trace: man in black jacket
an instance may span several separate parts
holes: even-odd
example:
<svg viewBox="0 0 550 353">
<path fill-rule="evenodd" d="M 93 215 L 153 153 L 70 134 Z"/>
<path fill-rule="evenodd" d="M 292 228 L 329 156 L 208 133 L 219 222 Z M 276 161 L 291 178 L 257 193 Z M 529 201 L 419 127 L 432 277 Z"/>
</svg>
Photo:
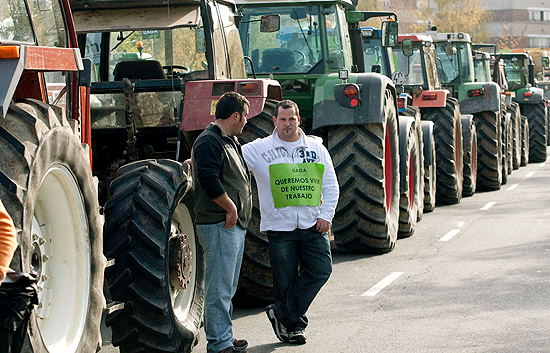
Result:
<svg viewBox="0 0 550 353">
<path fill-rule="evenodd" d="M 251 218 L 252 202 L 250 175 L 243 158 L 240 144 L 235 136 L 242 132 L 249 109 L 249 101 L 243 96 L 234 92 L 228 92 L 221 97 L 216 106 L 215 122 L 208 126 L 195 142 L 192 150 L 193 180 L 195 191 L 195 222 L 199 241 L 204 250 L 206 262 L 205 287 L 205 311 L 204 318 L 208 353 L 226 353 L 245 350 L 248 344 L 245 340 L 237 340 L 233 337 L 231 317 L 232 307 L 231 300 L 236 290 L 243 256 L 246 228 Z"/>
</svg>

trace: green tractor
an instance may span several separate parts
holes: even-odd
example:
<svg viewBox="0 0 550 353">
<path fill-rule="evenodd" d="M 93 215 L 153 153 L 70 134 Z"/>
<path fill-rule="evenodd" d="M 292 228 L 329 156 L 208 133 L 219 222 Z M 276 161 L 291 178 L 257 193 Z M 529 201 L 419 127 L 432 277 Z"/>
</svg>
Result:
<svg viewBox="0 0 550 353">
<path fill-rule="evenodd" d="M 503 163 L 505 163 L 502 144 L 502 120 L 506 118 L 506 110 L 500 87 L 492 81 L 479 82 L 475 80 L 474 63 L 470 35 L 466 33 L 440 33 L 432 31 L 427 33 L 432 36 L 436 49 L 439 75 L 442 85 L 449 90 L 451 95 L 458 100 L 460 113 L 473 115 L 477 133 L 477 185 L 478 189 L 493 190 L 499 190 L 503 182 Z"/>
<path fill-rule="evenodd" d="M 238 0 L 237 3 L 242 16 L 239 28 L 244 52 L 252 59 L 248 74 L 256 74 L 261 77 L 273 77 L 281 83 L 283 97 L 294 100 L 300 107 L 302 128 L 308 133 L 313 133 L 322 137 L 333 159 L 340 186 L 340 199 L 332 227 L 334 242 L 338 249 L 353 251 L 372 251 L 382 253 L 393 250 L 398 235 L 400 186 L 399 181 L 399 125 L 395 88 L 390 79 L 377 73 L 358 73 L 353 63 L 349 27 L 359 27 L 359 23 L 369 18 L 370 13 L 353 11 L 353 4 L 347 0 L 294 1 Z M 269 271 L 266 237 L 257 230 L 249 229 L 243 263 L 243 281 L 240 286 L 247 292 L 258 296 L 262 287 L 269 291 L 270 283 L 260 280 L 267 277 L 260 274 Z M 245 141 L 271 134 L 273 130 L 272 121 L 266 120 L 247 123 L 243 133 Z M 262 33 L 258 21 L 266 14 L 280 14 L 280 29 L 273 33 Z M 385 44 L 397 44 L 397 21 L 385 22 L 383 29 Z"/>
<path fill-rule="evenodd" d="M 538 87 L 537 83 L 534 76 L 534 64 L 528 54 L 524 53 L 500 53 L 496 56 L 496 60 L 500 59 L 504 61 L 506 73 L 510 91 L 515 93 L 514 101 L 519 104 L 522 115 L 527 117 L 529 124 L 529 162 L 544 162 L 547 158 L 546 147 L 548 143 L 548 111 L 543 89 Z"/>
</svg>

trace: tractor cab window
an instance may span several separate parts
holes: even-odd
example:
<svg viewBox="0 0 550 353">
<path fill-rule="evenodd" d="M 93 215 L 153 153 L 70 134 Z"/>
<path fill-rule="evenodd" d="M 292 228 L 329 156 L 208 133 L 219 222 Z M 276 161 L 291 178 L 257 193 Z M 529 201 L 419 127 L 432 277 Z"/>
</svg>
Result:
<svg viewBox="0 0 550 353">
<path fill-rule="evenodd" d="M 412 56 L 405 56 L 402 50 L 400 46 L 393 48 L 394 58 L 396 64 L 397 70 L 404 74 L 405 78 L 404 85 L 413 86 L 425 86 L 425 82 L 424 78 L 422 62 L 422 54 L 419 48 L 413 48 Z"/>
<path fill-rule="evenodd" d="M 67 47 L 67 40 L 63 15 L 59 0 L 42 0 L 38 1 L 28 1 L 32 17 L 32 19 L 37 39 L 38 45 L 50 47 Z"/>
<path fill-rule="evenodd" d="M 247 78 L 246 73 L 245 64 L 243 58 L 244 55 L 242 50 L 242 46 L 238 30 L 235 21 L 235 13 L 230 7 L 221 3 L 216 3 L 217 8 L 218 7 L 221 25 L 226 43 L 227 44 L 221 48 L 227 48 L 227 55 L 229 67 L 230 78 Z"/>
<path fill-rule="evenodd" d="M 528 67 L 525 62 L 526 59 L 514 57 L 509 57 L 505 56 L 503 58 L 505 69 L 506 74 L 508 82 L 509 88 L 512 92 L 527 85 L 528 73 Z"/>
<path fill-rule="evenodd" d="M 491 80 L 490 70 L 489 65 L 489 60 L 488 58 L 484 58 L 482 54 L 479 54 L 474 57 L 474 65 L 475 81 L 478 82 L 490 82 Z"/>
<path fill-rule="evenodd" d="M 29 16 L 25 4 L 24 0 L 12 0 L 8 1 L 0 1 L 0 43 L 25 43 L 30 44 L 35 42 L 35 38 L 33 33 Z"/>
<path fill-rule="evenodd" d="M 137 127 L 176 126 L 174 112 L 179 109 L 182 97 L 181 88 L 182 80 L 191 79 L 208 79 L 208 68 L 205 51 L 197 42 L 203 38 L 201 25 L 196 27 L 180 27 L 172 29 L 157 29 L 95 33 L 85 33 L 84 56 L 92 60 L 92 90 L 91 102 L 92 128 L 118 128 L 125 127 L 125 97 L 120 82 L 126 78 L 137 84 L 147 85 L 147 81 L 156 81 L 150 85 L 159 92 L 151 92 L 151 88 L 142 93 L 137 89 L 130 102 Z M 106 88 L 106 84 L 116 88 L 116 92 Z"/>
<path fill-rule="evenodd" d="M 425 58 L 426 71 L 428 82 L 430 89 L 440 89 L 441 85 L 439 80 L 439 76 L 437 74 L 437 66 L 436 64 L 437 60 L 434 48 L 431 46 L 429 47 L 424 47 L 424 50 L 423 50 Z"/>
<path fill-rule="evenodd" d="M 319 7 L 310 5 L 304 6 L 270 7 L 257 7 L 247 6 L 241 9 L 243 16 L 239 29 L 243 43 L 245 55 L 252 59 L 256 72 L 262 74 L 275 73 L 306 73 L 322 60 L 322 47 L 321 43 Z M 260 20 L 262 15 L 280 14 L 280 29 L 276 32 L 260 32 Z M 332 50 L 337 50 L 341 45 L 336 38 L 330 38 Z M 337 27 L 336 17 L 333 17 L 329 30 Z M 249 67 L 249 73 L 253 72 Z"/>
<path fill-rule="evenodd" d="M 363 52 L 364 68 L 365 72 L 373 72 L 373 66 L 376 70 L 379 66 L 381 69 L 381 73 L 387 76 L 391 75 L 390 74 L 390 68 L 388 68 L 384 58 L 383 51 L 388 49 L 382 48 L 380 38 L 368 38 L 370 39 L 363 38 L 362 48 Z"/>
<path fill-rule="evenodd" d="M 452 43 L 440 42 L 436 44 L 436 50 L 437 56 L 440 61 L 439 69 L 440 69 L 439 75 L 444 83 L 450 83 L 473 82 L 473 68 L 471 64 L 473 61 L 472 55 L 469 43 L 461 42 Z"/>
</svg>

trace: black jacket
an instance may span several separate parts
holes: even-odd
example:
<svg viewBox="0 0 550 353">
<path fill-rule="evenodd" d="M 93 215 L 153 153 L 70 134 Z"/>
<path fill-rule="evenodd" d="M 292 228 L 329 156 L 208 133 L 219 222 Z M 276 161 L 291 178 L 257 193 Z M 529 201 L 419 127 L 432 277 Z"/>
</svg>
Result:
<svg viewBox="0 0 550 353">
<path fill-rule="evenodd" d="M 252 200 L 250 174 L 242 155 L 241 146 L 236 138 L 225 134 L 216 124 L 210 124 L 197 138 L 192 148 L 193 180 L 195 199 L 195 223 L 200 224 L 211 224 L 225 221 L 226 211 L 213 201 L 211 201 L 226 193 L 236 206 L 238 214 L 238 223 L 242 228 L 246 228 L 251 218 L 252 208 Z"/>
</svg>

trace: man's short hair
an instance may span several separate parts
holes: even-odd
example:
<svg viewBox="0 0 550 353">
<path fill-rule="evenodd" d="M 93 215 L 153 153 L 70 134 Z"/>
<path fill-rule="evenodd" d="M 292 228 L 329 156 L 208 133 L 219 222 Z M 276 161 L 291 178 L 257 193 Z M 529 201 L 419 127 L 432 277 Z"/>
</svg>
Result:
<svg viewBox="0 0 550 353">
<path fill-rule="evenodd" d="M 294 108 L 295 115 L 298 116 L 300 115 L 298 106 L 294 101 L 287 99 L 279 102 L 276 106 L 275 111 L 275 117 L 274 115 L 275 119 L 278 115 L 279 108 L 287 109 L 290 108 Z"/>
<path fill-rule="evenodd" d="M 220 119 L 224 120 L 230 117 L 233 113 L 237 112 L 243 115 L 245 105 L 250 107 L 249 101 L 242 95 L 238 93 L 234 92 L 227 92 L 222 95 L 216 105 L 215 119 Z"/>
</svg>

